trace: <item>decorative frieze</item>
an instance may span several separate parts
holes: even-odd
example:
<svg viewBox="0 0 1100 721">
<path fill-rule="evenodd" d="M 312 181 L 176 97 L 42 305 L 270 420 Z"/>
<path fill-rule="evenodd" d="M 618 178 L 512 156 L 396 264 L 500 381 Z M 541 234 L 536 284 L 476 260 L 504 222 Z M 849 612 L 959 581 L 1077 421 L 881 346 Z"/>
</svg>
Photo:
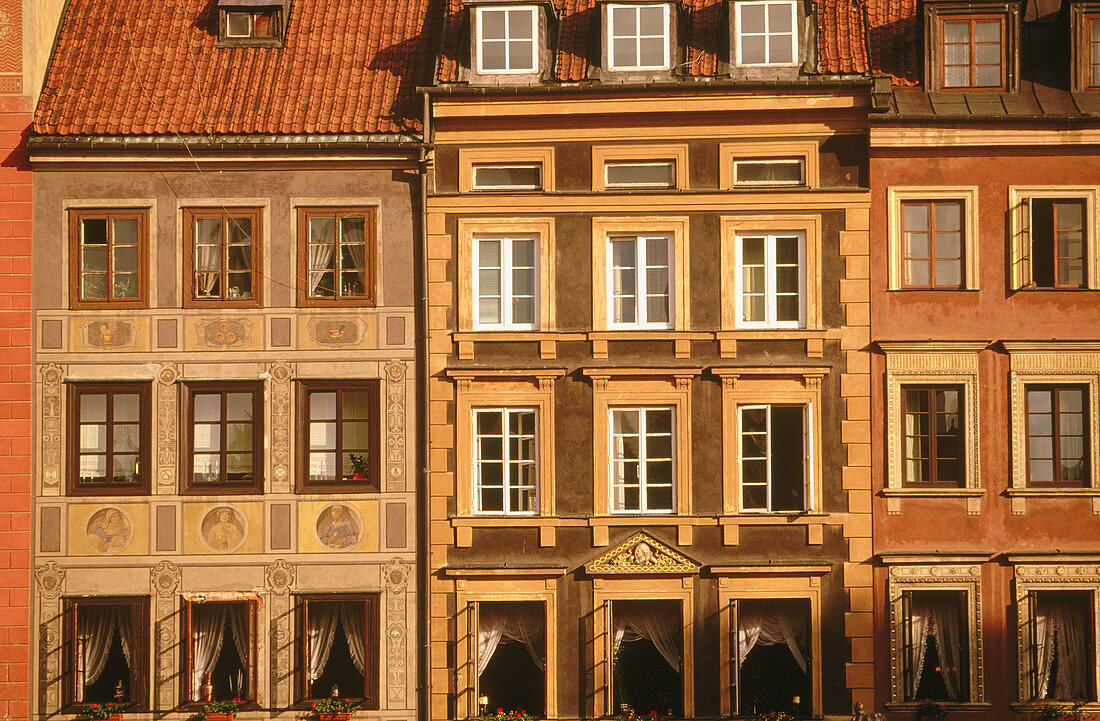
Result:
<svg viewBox="0 0 1100 721">
<path fill-rule="evenodd" d="M 48 364 L 40 367 L 41 387 L 41 437 L 40 441 L 42 494 L 50 496 L 61 495 L 62 456 L 61 450 L 62 436 L 62 390 L 66 371 L 64 367 L 54 364 Z"/>
<path fill-rule="evenodd" d="M 395 558 L 382 567 L 383 579 L 385 586 L 385 608 L 386 666 L 387 708 L 393 710 L 407 707 L 407 606 L 406 599 L 410 565 L 400 558 Z"/>
<path fill-rule="evenodd" d="M 386 391 L 386 408 L 385 412 L 386 422 L 386 490 L 400 492 L 405 490 L 406 468 L 406 362 L 398 360 L 393 360 L 385 365 Z"/>
<path fill-rule="evenodd" d="M 291 460 L 292 426 L 291 412 L 292 398 L 292 382 L 295 376 L 295 369 L 293 365 L 283 362 L 270 364 L 267 368 L 269 380 L 268 395 L 270 410 L 271 465 L 272 491 L 278 493 L 289 493 L 291 489 Z"/>
<path fill-rule="evenodd" d="M 161 365 L 155 386 L 156 428 L 157 486 L 159 493 L 170 494 L 176 488 L 178 429 L 178 410 L 179 396 L 177 382 L 181 376 L 176 364 L 166 363 Z"/>
</svg>

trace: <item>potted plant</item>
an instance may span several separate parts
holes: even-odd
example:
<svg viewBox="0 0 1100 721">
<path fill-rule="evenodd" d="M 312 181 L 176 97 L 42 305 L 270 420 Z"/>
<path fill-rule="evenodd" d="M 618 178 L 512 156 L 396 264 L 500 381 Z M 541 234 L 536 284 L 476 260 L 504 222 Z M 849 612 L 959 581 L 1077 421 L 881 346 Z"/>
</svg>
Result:
<svg viewBox="0 0 1100 721">
<path fill-rule="evenodd" d="M 523 710 L 518 710 L 506 711 L 502 708 L 498 708 L 495 713 L 484 713 L 480 718 L 484 721 L 536 721 L 536 717 L 529 714 Z"/>
<path fill-rule="evenodd" d="M 369 478 L 369 465 L 367 460 L 365 454 L 355 454 L 353 453 L 348 455 L 353 469 L 352 480 L 361 480 Z"/>
<path fill-rule="evenodd" d="M 772 712 L 761 714 L 756 717 L 756 721 L 796 721 L 796 717 L 786 712 L 780 711 Z"/>
<path fill-rule="evenodd" d="M 336 697 L 327 697 L 311 704 L 311 707 L 318 717 L 320 721 L 347 721 L 351 718 L 354 711 L 358 709 L 360 704 L 349 699 Z"/>
<path fill-rule="evenodd" d="M 917 708 L 917 717 L 918 721 L 941 721 L 948 718 L 948 710 L 944 704 L 934 701 L 926 699 L 921 701 Z"/>
<path fill-rule="evenodd" d="M 647 714 L 639 714 L 629 707 L 621 710 L 619 714 L 612 718 L 616 721 L 669 721 L 666 717 L 660 715 L 655 711 L 651 711 Z"/>
<path fill-rule="evenodd" d="M 236 714 L 246 703 L 237 697 L 231 700 L 226 700 L 214 701 L 206 704 L 203 709 L 198 715 L 199 720 L 205 719 L 207 721 L 233 721 Z"/>
<path fill-rule="evenodd" d="M 117 703 L 94 703 L 84 706 L 79 713 L 79 718 L 89 721 L 120 721 L 125 704 Z"/>
<path fill-rule="evenodd" d="M 1093 714 L 1087 712 L 1078 706 L 1050 704 L 1052 705 L 1043 705 L 1035 716 L 1035 721 L 1087 721 L 1093 718 Z"/>
</svg>

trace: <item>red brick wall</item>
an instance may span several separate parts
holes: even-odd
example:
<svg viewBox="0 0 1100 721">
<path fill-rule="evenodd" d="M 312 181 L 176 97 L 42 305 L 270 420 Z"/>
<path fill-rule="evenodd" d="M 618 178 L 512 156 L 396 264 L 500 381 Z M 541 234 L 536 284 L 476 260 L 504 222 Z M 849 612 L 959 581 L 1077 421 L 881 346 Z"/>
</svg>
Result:
<svg viewBox="0 0 1100 721">
<path fill-rule="evenodd" d="M 31 118 L 30 99 L 25 96 L 0 97 L 0 719 L 28 719 L 30 626 L 31 478 L 32 442 L 31 264 L 32 186 L 25 141 Z"/>
</svg>

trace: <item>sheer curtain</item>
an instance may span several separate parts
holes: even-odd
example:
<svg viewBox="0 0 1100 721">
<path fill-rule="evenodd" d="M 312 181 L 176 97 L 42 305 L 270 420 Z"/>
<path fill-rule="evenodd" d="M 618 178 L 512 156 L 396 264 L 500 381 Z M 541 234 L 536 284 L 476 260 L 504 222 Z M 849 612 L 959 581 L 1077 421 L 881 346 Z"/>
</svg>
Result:
<svg viewBox="0 0 1100 721">
<path fill-rule="evenodd" d="M 332 271 L 334 266 L 333 260 L 335 249 L 335 235 L 334 219 L 330 217 L 310 218 L 309 266 L 309 296 L 315 296 L 318 289 L 326 275 L 325 271 Z"/>
<path fill-rule="evenodd" d="M 102 605 L 89 605 L 79 608 L 77 620 L 77 637 L 82 646 L 84 665 L 83 685 L 95 684 L 104 671 L 114 636 L 118 633 L 128 664 L 129 662 L 129 640 L 120 624 L 121 609 L 116 606 Z M 77 689 L 78 701 L 83 699 L 83 687 Z"/>
<path fill-rule="evenodd" d="M 321 676 L 327 663 L 332 648 L 338 616 L 338 609 L 336 603 L 313 602 L 308 605 L 308 621 L 307 636 L 309 645 L 308 676 L 310 682 L 314 681 Z"/>
<path fill-rule="evenodd" d="M 478 650 L 477 669 L 479 675 L 483 673 L 500 643 L 519 642 L 524 644 L 530 656 L 539 669 L 545 670 L 545 627 L 543 611 L 540 605 L 523 603 L 511 604 L 481 603 L 478 608 Z"/>
<path fill-rule="evenodd" d="M 243 603 L 233 603 L 225 607 L 226 616 L 237 652 L 244 668 L 249 668 L 250 654 L 248 614 L 248 605 Z M 248 690 L 244 685 L 248 682 L 243 676 L 238 678 L 237 694 L 243 696 L 247 694 Z"/>
<path fill-rule="evenodd" d="M 800 643 L 804 643 L 806 631 L 805 616 L 794 609 L 779 607 L 766 612 L 750 612 L 739 614 L 738 623 L 738 639 L 740 659 L 742 663 L 756 645 L 767 646 L 785 644 L 804 673 L 808 668 Z"/>
<path fill-rule="evenodd" d="M 940 661 L 941 676 L 950 700 L 959 700 L 961 696 L 961 663 L 964 657 L 961 642 L 962 611 L 957 596 L 953 593 L 939 593 L 918 596 L 914 595 L 912 600 L 909 623 L 911 643 L 908 649 L 911 675 L 908 681 L 908 697 L 915 698 L 919 685 L 927 648 L 927 641 L 929 634 L 935 639 Z"/>
<path fill-rule="evenodd" d="M 212 672 L 220 655 L 228 609 L 224 604 L 192 606 L 191 638 L 192 650 L 192 693 L 191 700 L 196 701 L 201 700 L 201 692 L 202 680 L 206 673 Z"/>
<path fill-rule="evenodd" d="M 196 248 L 197 262 L 196 283 L 202 296 L 211 294 L 220 276 L 222 245 L 199 245 Z"/>
<path fill-rule="evenodd" d="M 909 636 L 911 641 L 907 649 L 909 668 L 911 672 L 907 681 L 906 698 L 915 699 L 922 672 L 927 645 L 929 617 L 926 609 L 919 607 L 915 600 L 910 604 L 909 627 Z"/>
<path fill-rule="evenodd" d="M 344 602 L 339 605 L 340 620 L 344 630 L 353 664 L 360 673 L 365 673 L 366 622 L 363 603 L 359 602 Z"/>
<path fill-rule="evenodd" d="M 1088 697 L 1088 642 L 1087 614 L 1069 599 L 1039 597 L 1036 603 L 1035 620 L 1039 655 L 1038 668 L 1040 683 L 1038 698 L 1048 698 L 1051 682 L 1055 686 L 1050 697 L 1056 699 L 1079 699 Z M 1055 678 L 1050 678 L 1055 656 L 1059 659 Z"/>
<path fill-rule="evenodd" d="M 612 610 L 613 640 L 616 647 L 623 643 L 645 638 L 651 641 L 668 664 L 678 673 L 681 669 L 681 653 L 680 646 L 683 629 L 682 619 L 678 609 L 670 604 L 634 603 L 619 603 L 614 604 Z"/>
</svg>

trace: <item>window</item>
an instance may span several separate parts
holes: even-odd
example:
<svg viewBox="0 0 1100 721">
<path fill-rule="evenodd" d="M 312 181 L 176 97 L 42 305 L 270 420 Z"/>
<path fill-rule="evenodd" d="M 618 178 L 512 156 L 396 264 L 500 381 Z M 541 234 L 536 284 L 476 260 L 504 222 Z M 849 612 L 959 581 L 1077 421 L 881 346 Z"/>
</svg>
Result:
<svg viewBox="0 0 1100 721">
<path fill-rule="evenodd" d="M 1090 484 L 1088 448 L 1088 389 L 1083 386 L 1053 386 L 1027 385 L 1026 390 L 1028 485 L 1085 486 Z"/>
<path fill-rule="evenodd" d="M 83 704 L 121 702 L 144 707 L 146 700 L 146 681 L 149 666 L 146 659 L 148 643 L 148 598 L 100 597 L 100 598 L 65 599 L 65 630 L 67 654 L 65 658 L 65 696 L 70 703 Z"/>
<path fill-rule="evenodd" d="M 805 263 L 804 236 L 799 234 L 756 234 L 744 233 L 737 236 L 736 261 L 738 269 L 736 298 L 738 323 L 739 327 L 777 327 L 797 328 L 805 326 L 805 285 L 803 268 Z"/>
<path fill-rule="evenodd" d="M 678 600 L 610 600 L 612 655 L 616 667 L 611 674 L 611 712 L 627 706 L 640 716 L 657 718 L 662 713 L 676 718 L 684 715 L 684 628 L 682 602 Z"/>
<path fill-rule="evenodd" d="M 263 446 L 262 402 L 263 396 L 261 383 L 190 383 L 185 386 L 187 399 L 187 484 L 190 490 L 206 493 L 234 493 L 258 491 L 262 488 Z"/>
<path fill-rule="evenodd" d="M 306 306 L 338 304 L 345 301 L 361 305 L 374 305 L 376 208 L 302 208 L 298 210 L 299 226 L 299 303 Z"/>
<path fill-rule="evenodd" d="M 791 65 L 796 63 L 798 54 L 796 23 L 797 17 L 795 3 L 788 0 L 777 2 L 740 2 L 736 4 L 737 30 L 737 65 Z"/>
<path fill-rule="evenodd" d="M 299 675 L 298 696 L 304 700 L 326 698 L 338 692 L 339 696 L 359 700 L 361 708 L 377 709 L 379 705 L 377 682 L 379 665 L 377 647 L 379 636 L 378 595 L 361 595 L 331 594 L 323 596 L 298 596 L 298 661 Z"/>
<path fill-rule="evenodd" d="M 939 24 L 941 43 L 940 52 L 942 88 L 1001 88 L 1005 85 L 1004 60 L 1004 18 L 984 16 L 941 18 Z"/>
<path fill-rule="evenodd" d="M 964 390 L 960 387 L 908 387 L 903 388 L 904 400 L 904 485 L 920 487 L 965 487 L 965 451 L 962 427 L 963 420 L 962 401 Z"/>
<path fill-rule="evenodd" d="M 735 715 L 749 714 L 786 713 L 802 717 L 813 716 L 813 695 L 814 671 L 811 667 L 812 655 L 812 626 L 811 603 L 809 599 L 770 598 L 766 599 L 735 599 L 730 602 L 734 622 L 729 645 L 732 652 L 730 682 Z"/>
<path fill-rule="evenodd" d="M 70 256 L 72 265 L 70 289 L 72 307 L 83 308 L 129 306 L 144 306 L 147 302 L 147 211 L 143 209 L 123 210 L 73 210 L 70 215 Z"/>
<path fill-rule="evenodd" d="M 239 698 L 243 700 L 255 700 L 257 684 L 257 600 L 209 601 L 198 599 L 184 600 L 182 626 L 183 672 L 181 676 L 184 687 L 184 697 L 187 702 L 198 703 L 204 698 L 203 687 L 210 684 L 214 700 Z"/>
<path fill-rule="evenodd" d="M 976 187 L 941 188 L 937 187 L 890 187 L 888 191 L 888 241 L 889 267 L 888 286 L 889 290 L 978 290 L 977 222 L 978 212 Z"/>
<path fill-rule="evenodd" d="M 1086 590 L 1048 590 L 1029 592 L 1030 616 L 1027 620 L 1030 658 L 1028 662 L 1031 700 L 1072 701 L 1093 701 L 1097 698 L 1094 686 L 1095 629 L 1093 592 Z"/>
<path fill-rule="evenodd" d="M 1090 88 L 1100 87 L 1100 16 L 1090 16 L 1086 18 L 1087 32 L 1087 85 Z"/>
<path fill-rule="evenodd" d="M 532 234 L 476 234 L 473 238 L 475 272 L 473 278 L 473 290 L 476 307 L 474 329 L 536 330 L 539 324 L 538 294 L 539 274 L 539 236 Z"/>
<path fill-rule="evenodd" d="M 149 384 L 139 383 L 82 383 L 70 385 L 69 470 L 69 493 L 76 495 L 92 495 L 148 493 L 150 486 L 150 432 L 151 420 Z"/>
<path fill-rule="evenodd" d="M 222 9 L 220 13 L 220 42 L 224 45 L 276 45 L 282 38 L 282 11 L 275 7 L 244 7 L 248 3 L 241 2 L 234 8 L 231 2 L 219 2 L 218 5 L 231 5 L 228 9 Z"/>
<path fill-rule="evenodd" d="M 608 5 L 607 53 L 610 70 L 662 70 L 670 68 L 669 34 L 670 8 L 663 4 L 647 5 Z"/>
<path fill-rule="evenodd" d="M 910 590 L 902 594 L 902 617 L 908 621 L 903 622 L 904 699 L 908 701 L 925 700 L 966 702 L 970 700 L 969 629 L 968 599 L 966 591 L 944 590 Z"/>
<path fill-rule="evenodd" d="M 789 185 L 796 186 L 805 184 L 805 160 L 801 158 L 782 159 L 740 160 L 734 162 L 734 186 L 780 186 Z"/>
<path fill-rule="evenodd" d="M 739 407 L 739 420 L 741 476 L 741 510 L 755 512 L 800 512 L 808 509 L 807 505 L 812 446 L 806 405 L 754 405 Z"/>
<path fill-rule="evenodd" d="M 258 306 L 260 302 L 259 270 L 261 258 L 259 243 L 260 234 L 260 210 L 241 208 L 228 210 L 214 209 L 189 209 L 184 212 L 186 241 L 185 272 L 189 280 L 189 288 L 185 297 L 185 307 L 200 307 L 214 303 L 237 305 Z"/>
<path fill-rule="evenodd" d="M 546 703 L 546 626 L 545 603 L 538 601 L 480 601 L 473 603 L 479 642 L 475 648 L 477 669 L 475 697 L 487 699 L 487 709 L 503 708 L 506 712 L 523 711 L 538 717 L 545 715 Z"/>
<path fill-rule="evenodd" d="M 611 508 L 612 512 L 657 513 L 672 513 L 674 509 L 675 446 L 674 435 L 674 408 L 612 408 L 610 412 L 611 434 Z"/>
<path fill-rule="evenodd" d="M 535 7 L 521 7 L 501 8 L 477 7 L 477 70 L 483 73 L 521 73 L 538 71 L 537 62 L 538 15 Z"/>
<path fill-rule="evenodd" d="M 1031 246 L 1031 282 L 1036 288 L 1086 288 L 1086 203 L 1084 199 L 1031 198 L 1030 202 L 1031 210 L 1030 234 Z"/>
<path fill-rule="evenodd" d="M 964 265 L 963 252 L 964 242 L 962 224 L 963 204 L 957 201 L 935 202 L 924 202 L 915 201 L 902 203 L 904 255 L 904 286 L 908 288 L 958 288 L 962 286 Z"/>
<path fill-rule="evenodd" d="M 675 161 L 638 161 L 634 162 L 609 162 L 605 164 L 605 188 L 675 188 L 677 181 L 676 166 Z"/>
<path fill-rule="evenodd" d="M 525 164 L 497 164 L 474 164 L 472 170 L 474 190 L 510 190 L 514 191 L 525 190 L 543 190 L 542 173 L 542 165 L 537 163 Z"/>
<path fill-rule="evenodd" d="M 381 462 L 379 447 L 379 383 L 372 381 L 347 382 L 337 383 L 302 382 L 300 386 L 303 417 L 301 445 L 304 466 L 301 472 L 299 488 L 304 491 L 380 491 Z"/>
<path fill-rule="evenodd" d="M 672 275 L 672 237 L 664 234 L 639 234 L 635 235 L 610 235 L 607 240 L 610 247 L 609 282 L 610 327 L 672 328 L 673 297 L 670 291 L 670 282 Z"/>
<path fill-rule="evenodd" d="M 475 447 L 474 452 L 477 512 L 484 514 L 525 515 L 537 513 L 538 468 L 537 445 L 537 411 L 532 408 L 494 408 L 474 410 Z"/>
</svg>

